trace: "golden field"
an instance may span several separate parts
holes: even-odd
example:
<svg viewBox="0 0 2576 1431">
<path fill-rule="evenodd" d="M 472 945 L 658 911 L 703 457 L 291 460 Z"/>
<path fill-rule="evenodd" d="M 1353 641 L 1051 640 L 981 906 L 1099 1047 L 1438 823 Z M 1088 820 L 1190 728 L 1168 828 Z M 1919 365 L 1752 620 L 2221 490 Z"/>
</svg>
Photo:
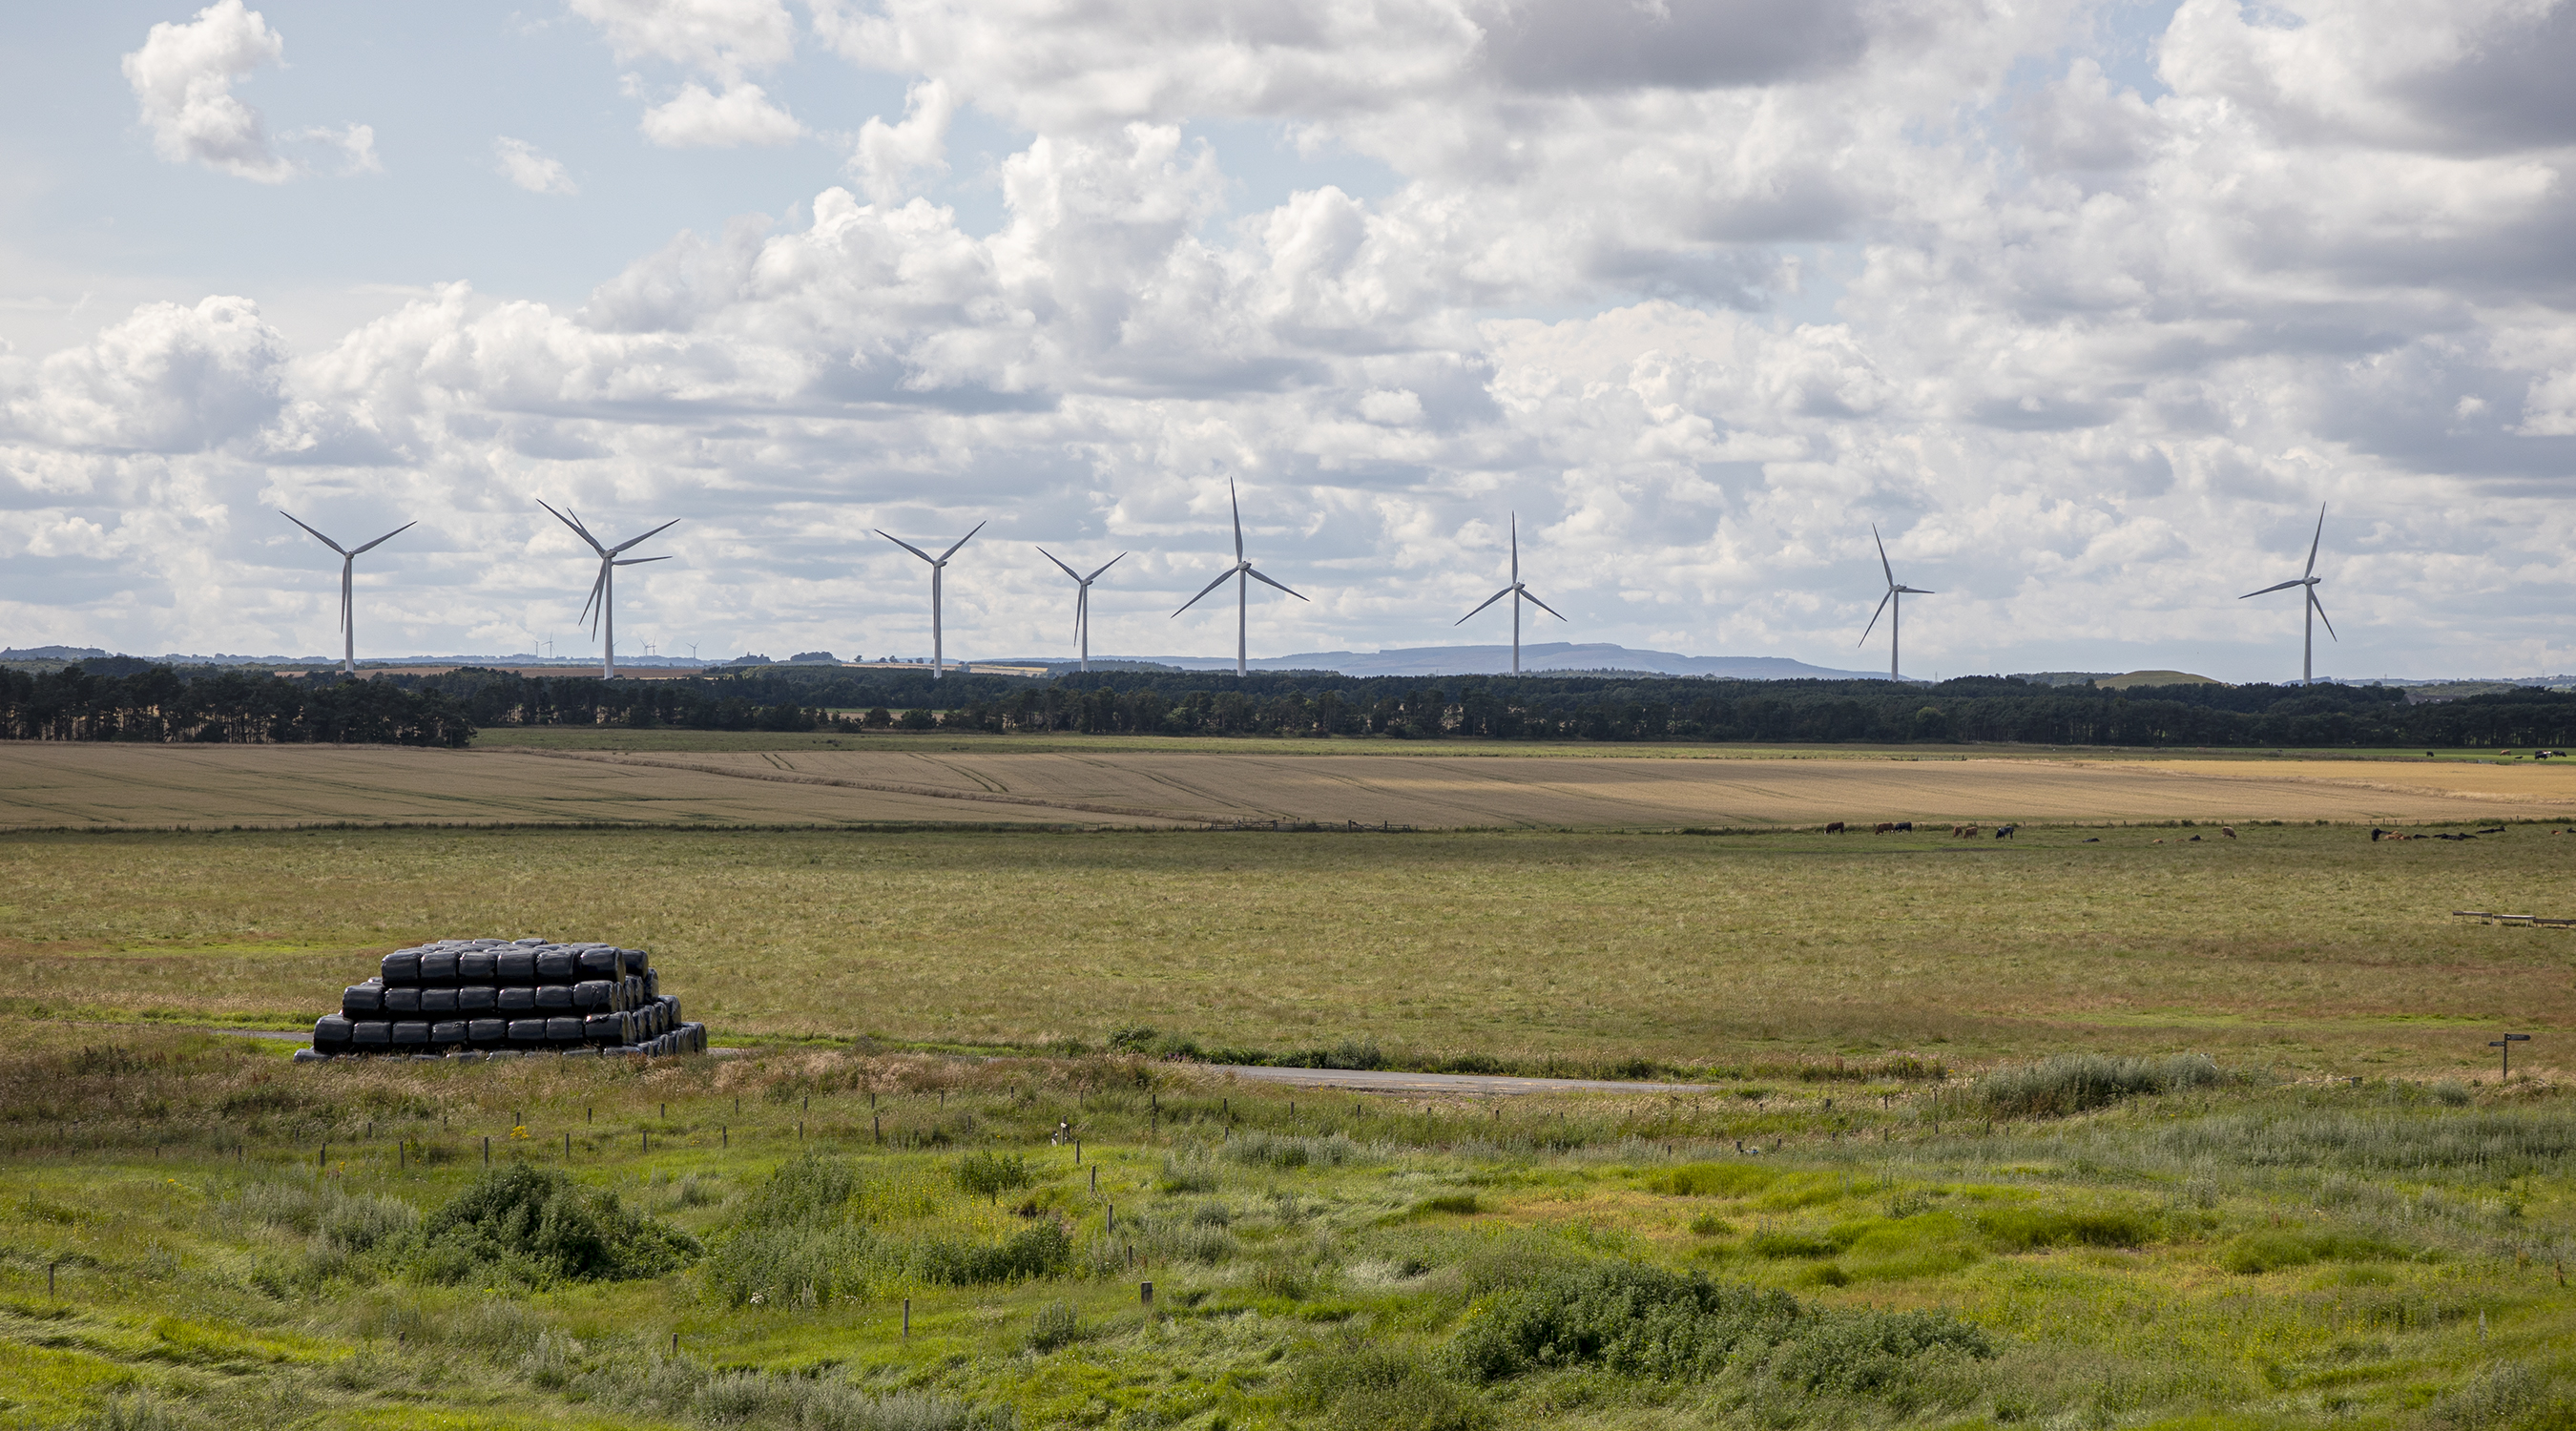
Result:
<svg viewBox="0 0 2576 1431">
<path fill-rule="evenodd" d="M 1131 746 L 1025 748 L 946 738 L 865 748 L 567 750 L 512 746 L 456 751 L 377 747 L 186 747 L 27 743 L 0 750 L 0 829 L 285 827 L 337 824 L 621 824 L 666 826 L 956 824 L 1139 826 L 1282 821 L 1458 828 L 1640 829 L 1782 827 L 1849 821 L 2086 823 L 2293 820 L 2384 822 L 2576 818 L 2576 769 L 2560 766 L 2318 759 L 2277 760 L 1733 753 L 1700 748 L 1573 755 L 1270 741 L 1209 743 L 1197 750 Z"/>
</svg>

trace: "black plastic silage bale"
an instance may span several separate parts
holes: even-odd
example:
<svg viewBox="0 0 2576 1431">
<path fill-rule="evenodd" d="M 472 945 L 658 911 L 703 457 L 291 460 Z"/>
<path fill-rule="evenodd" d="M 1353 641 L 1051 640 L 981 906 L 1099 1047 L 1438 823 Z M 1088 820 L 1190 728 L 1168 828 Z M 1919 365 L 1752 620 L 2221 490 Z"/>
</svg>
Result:
<svg viewBox="0 0 2576 1431">
<path fill-rule="evenodd" d="M 341 1051 L 351 1047 L 353 1040 L 352 1021 L 340 1015 L 325 1015 L 315 1021 L 312 1040 L 314 1048 L 326 1051 Z"/>
<path fill-rule="evenodd" d="M 497 1018 L 478 1018 L 468 1022 L 468 1041 L 474 1046 L 484 1048 L 500 1047 L 508 1041 L 508 1021 Z"/>
<path fill-rule="evenodd" d="M 433 1022 L 430 1031 L 430 1042 L 434 1045 L 444 1047 L 460 1046 L 469 1042 L 469 1022 L 459 1020 Z"/>
<path fill-rule="evenodd" d="M 400 986 L 417 984 L 419 977 L 419 963 L 420 951 L 416 949 L 403 949 L 384 955 L 380 965 L 380 975 L 386 986 Z"/>
<path fill-rule="evenodd" d="M 486 1013 L 497 1008 L 497 991 L 489 985 L 463 985 L 456 990 L 458 1011 L 464 1013 Z"/>
<path fill-rule="evenodd" d="M 519 1014 L 529 1013 L 536 1009 L 537 990 L 530 986 L 506 985 L 495 990 L 496 1009 L 504 1013 Z"/>
<path fill-rule="evenodd" d="M 543 1045 L 547 1036 L 547 1020 L 540 1018 L 511 1019 L 508 1024 L 508 1042 L 514 1046 Z"/>
<path fill-rule="evenodd" d="M 537 983 L 536 966 L 536 952 L 533 948 L 519 947 L 508 947 L 495 952 L 495 983 L 504 986 L 527 986 Z"/>
<path fill-rule="evenodd" d="M 405 1020 L 393 1023 L 391 1027 L 391 1042 L 394 1047 L 406 1049 L 424 1047 L 428 1044 L 430 1026 L 426 1021 Z"/>
<path fill-rule="evenodd" d="M 497 956 L 492 950 L 484 948 L 459 951 L 456 956 L 456 975 L 459 986 L 490 985 L 495 982 Z"/>
<path fill-rule="evenodd" d="M 584 1042 L 595 1045 L 615 1045 L 622 1042 L 619 1016 L 613 1013 L 588 1015 L 583 1021 L 584 1027 L 583 1036 Z"/>
<path fill-rule="evenodd" d="M 383 985 L 372 980 L 367 983 L 346 987 L 340 1007 L 342 1016 L 351 1019 L 379 1017 L 382 1012 Z"/>
<path fill-rule="evenodd" d="M 575 1006 L 574 985 L 550 983 L 538 985 L 534 991 L 536 1008 L 541 1011 L 552 1013 L 570 1012 Z"/>
<path fill-rule="evenodd" d="M 388 984 L 383 993 L 382 1010 L 388 1016 L 397 1018 L 415 1015 L 420 1011 L 422 990 L 418 985 L 400 985 Z"/>
<path fill-rule="evenodd" d="M 458 1011 L 460 990 L 452 986 L 444 987 L 424 987 L 420 993 L 420 1011 L 426 1015 L 452 1014 Z"/>
<path fill-rule="evenodd" d="M 390 1045 L 392 1024 L 379 1020 L 352 1023 L 352 1047 L 361 1050 L 371 1049 L 382 1050 Z"/>
<path fill-rule="evenodd" d="M 536 975 L 538 983 L 565 985 L 575 982 L 579 978 L 578 951 L 558 946 L 539 948 L 536 952 Z"/>
<path fill-rule="evenodd" d="M 586 1020 L 577 1016 L 551 1017 L 545 1021 L 547 1041 L 552 1044 L 579 1044 L 584 1040 Z"/>
<path fill-rule="evenodd" d="M 622 951 L 612 946 L 590 945 L 579 950 L 577 958 L 579 977 L 585 981 L 622 978 L 626 971 Z"/>
<path fill-rule="evenodd" d="M 426 986 L 451 988 L 457 983 L 457 954 L 453 949 L 433 949 L 422 951 L 418 958 L 419 981 Z"/>
<path fill-rule="evenodd" d="M 572 1006 L 585 1013 L 608 1012 L 614 1001 L 614 985 L 604 980 L 588 980 L 572 986 Z"/>
</svg>

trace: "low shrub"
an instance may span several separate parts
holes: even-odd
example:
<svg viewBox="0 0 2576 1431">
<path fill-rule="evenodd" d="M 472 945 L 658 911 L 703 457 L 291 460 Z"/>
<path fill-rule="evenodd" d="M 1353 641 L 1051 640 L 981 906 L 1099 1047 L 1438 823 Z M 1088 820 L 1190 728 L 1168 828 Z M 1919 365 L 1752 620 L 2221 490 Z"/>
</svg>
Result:
<svg viewBox="0 0 2576 1431">
<path fill-rule="evenodd" d="M 2233 1273 L 2253 1275 L 2325 1261 L 2365 1262 L 2402 1259 L 2407 1255 L 2403 1249 L 2376 1239 L 2353 1234 L 2302 1230 L 2267 1230 L 2248 1233 L 2233 1240 L 2220 1255 L 2221 1266 Z"/>
<path fill-rule="evenodd" d="M 992 1284 L 1049 1277 L 1064 1271 L 1072 1261 L 1073 1241 L 1062 1225 L 1049 1218 L 997 1245 L 935 1239 L 921 1244 L 912 1258 L 914 1273 L 926 1282 L 956 1286 Z"/>
<path fill-rule="evenodd" d="M 1078 1336 L 1077 1316 L 1069 1303 L 1059 1301 L 1049 1304 L 1034 1315 L 1026 1341 L 1029 1350 L 1043 1353 L 1059 1349 L 1074 1342 Z"/>
<path fill-rule="evenodd" d="M 1246 1165 L 1284 1169 L 1311 1167 L 1337 1167 L 1356 1160 L 1361 1147 L 1344 1135 L 1304 1136 L 1273 1134 L 1256 1130 L 1238 1134 L 1222 1146 L 1222 1153 L 1228 1160 Z"/>
<path fill-rule="evenodd" d="M 1319 1414 L 1322 1424 L 1347 1431 L 1480 1431 L 1494 1422 L 1491 1410 L 1447 1379 L 1420 1357 L 1392 1349 L 1370 1348 L 1313 1357 L 1300 1366 L 1290 1388 L 1290 1401 L 1300 1409 Z"/>
<path fill-rule="evenodd" d="M 1684 1276 L 1629 1264 L 1609 1264 L 1549 1276 L 1498 1297 L 1478 1310 L 1449 1346 L 1450 1364 L 1469 1380 L 1489 1383 L 1541 1370 L 1594 1366 L 1622 1375 L 1673 1380 L 1712 1378 L 1740 1358 L 1768 1366 L 1782 1381 L 1810 1390 L 1878 1394 L 1901 1383 L 1914 1359 L 1936 1351 L 1955 1359 L 1989 1360 L 1996 1350 L 1982 1330 L 1941 1313 L 1888 1313 L 1805 1307 L 1784 1291 L 1717 1284 L 1700 1273 Z"/>
<path fill-rule="evenodd" d="M 433 1281 L 459 1282 L 471 1275 L 499 1275 L 539 1283 L 555 1280 L 619 1280 L 656 1276 L 685 1264 L 701 1251 L 694 1238 L 623 1208 L 614 1192 L 588 1193 L 562 1172 L 517 1164 L 488 1172 L 421 1223 L 410 1261 L 415 1271 Z"/>
<path fill-rule="evenodd" d="M 2027 1117 L 2060 1116 L 2104 1106 L 2130 1098 L 2228 1082 L 2230 1077 L 2207 1055 L 2180 1054 L 2160 1059 L 2078 1054 L 2057 1056 L 2039 1062 L 1997 1069 L 1981 1077 L 1975 1085 L 1976 1096 L 1994 1115 Z"/>
<path fill-rule="evenodd" d="M 319 1239 L 347 1253 L 365 1253 L 409 1235 L 420 1222 L 419 1213 L 408 1203 L 390 1196 L 348 1193 L 332 1183 L 270 1182 L 247 1185 L 221 1205 L 221 1210 L 236 1220 L 281 1228 Z"/>
<path fill-rule="evenodd" d="M 1203 1150 L 1167 1156 L 1163 1161 L 1156 1185 L 1158 1191 L 1168 1194 L 1212 1193 L 1217 1189 L 1218 1181 L 1215 1169 Z"/>
<path fill-rule="evenodd" d="M 2148 1213 L 2126 1210 L 2054 1210 L 2030 1208 L 1998 1208 L 1981 1213 L 1976 1220 L 1978 1229 L 1991 1245 L 2010 1252 L 2061 1246 L 2136 1248 L 2156 1239 L 2163 1231 L 2160 1219 Z"/>
<path fill-rule="evenodd" d="M 959 1159 L 954 1175 L 959 1188 L 967 1193 L 997 1197 L 1000 1193 L 1033 1186 L 1035 1178 L 1022 1155 L 979 1152 L 970 1152 Z"/>
</svg>

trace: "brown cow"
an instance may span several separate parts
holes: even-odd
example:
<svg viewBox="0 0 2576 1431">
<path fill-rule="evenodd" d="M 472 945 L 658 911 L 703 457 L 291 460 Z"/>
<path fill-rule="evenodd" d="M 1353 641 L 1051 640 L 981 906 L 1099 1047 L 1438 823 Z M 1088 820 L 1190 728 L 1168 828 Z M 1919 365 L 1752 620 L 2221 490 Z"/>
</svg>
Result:
<svg viewBox="0 0 2576 1431">
<path fill-rule="evenodd" d="M 2221 827 L 2221 832 L 2224 837 L 2232 840 L 2238 838 L 2237 834 L 2232 827 Z"/>
<path fill-rule="evenodd" d="M 1879 822 L 1874 829 L 1873 834 L 1882 834 L 1893 832 L 1896 827 L 1894 822 Z"/>
<path fill-rule="evenodd" d="M 1844 833 L 1846 829 L 1845 822 L 1836 821 L 1828 824 L 1824 827 L 1825 833 L 1832 834 Z"/>
</svg>

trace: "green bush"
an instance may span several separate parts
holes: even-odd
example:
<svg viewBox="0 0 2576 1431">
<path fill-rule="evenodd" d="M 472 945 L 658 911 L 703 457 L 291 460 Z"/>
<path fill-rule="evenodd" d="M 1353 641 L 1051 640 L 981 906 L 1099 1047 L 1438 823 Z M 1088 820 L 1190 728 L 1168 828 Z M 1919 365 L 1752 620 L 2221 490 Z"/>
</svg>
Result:
<svg viewBox="0 0 2576 1431">
<path fill-rule="evenodd" d="M 747 1199 L 741 1219 L 744 1225 L 756 1227 L 827 1224 L 841 1221 L 849 1204 L 857 1197 L 862 1186 L 860 1176 L 848 1162 L 812 1150 L 781 1166 Z"/>
<path fill-rule="evenodd" d="M 958 1286 L 1003 1283 L 1054 1276 L 1071 1263 L 1073 1250 L 1070 1234 L 1054 1220 L 1045 1220 L 996 1246 L 938 1239 L 921 1244 L 914 1257 L 914 1272 L 926 1282 Z"/>
<path fill-rule="evenodd" d="M 1547 1276 L 1496 1298 L 1478 1311 L 1449 1346 L 1450 1363 L 1470 1381 L 1493 1382 L 1541 1370 L 1596 1366 L 1620 1375 L 1675 1380 L 1712 1378 L 1739 1357 L 1769 1365 L 1782 1380 L 1808 1390 L 1879 1394 L 1901 1383 L 1914 1359 L 1936 1350 L 1954 1359 L 1986 1360 L 1996 1351 L 1982 1330 L 1942 1314 L 1869 1312 L 1805 1307 L 1784 1291 L 1717 1284 L 1699 1273 L 1684 1276 L 1629 1264 L 1610 1264 Z"/>
<path fill-rule="evenodd" d="M 2078 1054 L 2057 1056 L 2039 1062 L 1994 1070 L 1976 1081 L 1976 1096 L 1996 1116 L 2040 1117 L 2071 1114 L 2141 1096 L 2229 1082 L 2228 1075 L 2207 1055 L 2181 1054 L 2159 1059 Z"/>
<path fill-rule="evenodd" d="M 1059 1301 L 1042 1308 L 1033 1318 L 1027 1340 L 1028 1349 L 1039 1352 L 1049 1352 L 1070 1344 L 1078 1338 L 1077 1314 L 1069 1303 Z"/>
<path fill-rule="evenodd" d="M 1290 1399 L 1297 1408 L 1319 1414 L 1323 1424 L 1348 1431 L 1481 1431 L 1493 1422 L 1492 1412 L 1416 1356 L 1388 1349 L 1373 1348 L 1313 1357 L 1300 1366 L 1290 1388 Z"/>
<path fill-rule="evenodd" d="M 2373 1261 L 2403 1259 L 2404 1250 L 2376 1239 L 2352 1234 L 2295 1230 L 2268 1230 L 2244 1234 L 2231 1242 L 2221 1255 L 2221 1265 L 2231 1272 L 2252 1275 L 2324 1261 Z"/>
<path fill-rule="evenodd" d="M 655 1276 L 685 1264 L 701 1250 L 692 1237 L 622 1208 L 614 1192 L 587 1193 L 562 1172 L 518 1164 L 487 1172 L 421 1223 L 411 1261 L 415 1270 L 431 1280 L 453 1282 L 490 1272 L 539 1283 L 555 1280 L 617 1280 Z"/>
<path fill-rule="evenodd" d="M 955 1178 L 960 1189 L 971 1194 L 997 1196 L 1001 1193 L 1031 1186 L 1035 1179 L 1024 1158 L 1016 1154 L 971 1152 L 960 1158 L 955 1170 Z"/>
</svg>

